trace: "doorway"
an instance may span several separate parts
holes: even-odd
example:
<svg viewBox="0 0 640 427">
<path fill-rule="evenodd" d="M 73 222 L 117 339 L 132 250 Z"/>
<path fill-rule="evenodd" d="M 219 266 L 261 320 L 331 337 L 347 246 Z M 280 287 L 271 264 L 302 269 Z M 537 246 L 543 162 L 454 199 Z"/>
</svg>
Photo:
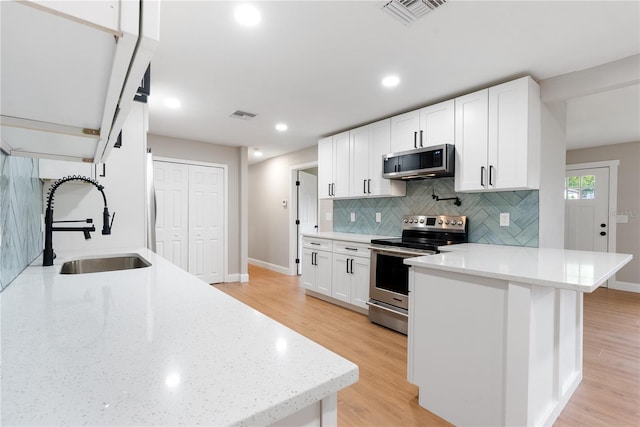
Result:
<svg viewBox="0 0 640 427">
<path fill-rule="evenodd" d="M 156 189 L 157 210 L 156 231 L 156 252 L 176 265 L 208 283 L 220 283 L 225 281 L 226 269 L 226 172 L 226 168 L 202 163 L 192 164 L 164 160 L 154 160 L 154 182 Z"/>
<path fill-rule="evenodd" d="M 610 161 L 582 164 L 566 165 L 564 197 L 565 201 L 565 249 L 604 252 L 615 252 L 616 244 L 616 217 L 611 213 L 617 210 L 617 171 L 618 161 Z"/>
<path fill-rule="evenodd" d="M 300 275 L 302 272 L 302 234 L 307 233 L 315 233 L 318 229 L 318 173 L 317 162 L 310 163 L 291 167 L 291 193 L 290 226 L 290 275 Z"/>
</svg>

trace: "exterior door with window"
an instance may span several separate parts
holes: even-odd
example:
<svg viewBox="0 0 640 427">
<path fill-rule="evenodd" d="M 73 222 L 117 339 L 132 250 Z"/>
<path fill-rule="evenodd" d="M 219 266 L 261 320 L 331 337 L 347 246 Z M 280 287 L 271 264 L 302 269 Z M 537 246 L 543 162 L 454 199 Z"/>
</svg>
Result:
<svg viewBox="0 0 640 427">
<path fill-rule="evenodd" d="M 609 235 L 609 167 L 600 167 L 598 168 L 566 170 L 565 183 L 565 248 L 568 249 L 607 252 Z"/>
</svg>

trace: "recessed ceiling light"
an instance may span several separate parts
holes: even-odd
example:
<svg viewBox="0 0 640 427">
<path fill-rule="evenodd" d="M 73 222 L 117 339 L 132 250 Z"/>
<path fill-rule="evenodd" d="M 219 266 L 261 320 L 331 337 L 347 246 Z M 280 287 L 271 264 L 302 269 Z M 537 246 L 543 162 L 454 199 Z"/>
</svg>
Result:
<svg viewBox="0 0 640 427">
<path fill-rule="evenodd" d="M 259 148 L 255 148 L 254 151 L 254 157 L 262 157 L 263 153 L 262 152 Z"/>
<path fill-rule="evenodd" d="M 181 107 L 181 101 L 175 98 L 166 98 L 164 101 L 164 105 L 169 108 L 173 108 L 176 109 Z"/>
<path fill-rule="evenodd" d="M 253 6 L 244 4 L 246 5 L 241 5 L 235 8 L 234 15 L 236 21 L 242 25 L 251 27 L 257 25 L 261 20 L 261 15 L 259 11 Z"/>
<path fill-rule="evenodd" d="M 286 124 L 282 123 L 278 123 L 277 125 L 276 123 L 275 129 L 281 132 L 287 131 L 288 127 Z"/>
<path fill-rule="evenodd" d="M 382 80 L 382 84 L 386 87 L 393 87 L 398 85 L 400 81 L 399 77 L 395 75 L 391 75 L 386 77 Z"/>
</svg>

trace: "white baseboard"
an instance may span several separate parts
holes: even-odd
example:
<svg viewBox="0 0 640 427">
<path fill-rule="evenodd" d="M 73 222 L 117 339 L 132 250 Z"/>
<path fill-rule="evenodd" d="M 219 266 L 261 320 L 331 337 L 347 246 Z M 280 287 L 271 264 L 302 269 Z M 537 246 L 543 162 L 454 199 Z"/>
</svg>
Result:
<svg viewBox="0 0 640 427">
<path fill-rule="evenodd" d="M 639 283 L 635 283 L 619 281 L 610 281 L 609 284 L 609 289 L 621 290 L 626 291 L 640 293 L 640 285 Z"/>
<path fill-rule="evenodd" d="M 235 273 L 233 274 L 228 274 L 225 278 L 225 283 L 235 282 L 239 282 L 244 283 L 249 281 L 249 275 L 247 274 L 243 274 Z"/>
<path fill-rule="evenodd" d="M 240 277 L 240 282 L 243 283 L 249 282 L 249 274 L 241 274 Z"/>
<path fill-rule="evenodd" d="M 249 258 L 247 263 L 252 264 L 273 271 L 286 275 L 291 275 L 288 267 L 284 267 L 273 264 L 259 260 L 255 259 Z"/>
</svg>

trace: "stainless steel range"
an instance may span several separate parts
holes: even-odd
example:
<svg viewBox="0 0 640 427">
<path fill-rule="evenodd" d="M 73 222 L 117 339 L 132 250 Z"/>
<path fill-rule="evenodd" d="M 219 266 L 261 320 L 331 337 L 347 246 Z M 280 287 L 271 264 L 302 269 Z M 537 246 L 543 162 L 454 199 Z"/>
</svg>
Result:
<svg viewBox="0 0 640 427">
<path fill-rule="evenodd" d="M 404 217 L 402 237 L 393 239 L 375 239 L 371 241 L 371 255 L 369 317 L 370 321 L 387 327 L 407 335 L 408 307 L 408 276 L 409 266 L 403 264 L 404 259 L 414 257 L 439 253 L 438 247 L 467 242 L 467 234 L 468 226 L 466 216 L 424 215 L 410 215 Z"/>
</svg>

